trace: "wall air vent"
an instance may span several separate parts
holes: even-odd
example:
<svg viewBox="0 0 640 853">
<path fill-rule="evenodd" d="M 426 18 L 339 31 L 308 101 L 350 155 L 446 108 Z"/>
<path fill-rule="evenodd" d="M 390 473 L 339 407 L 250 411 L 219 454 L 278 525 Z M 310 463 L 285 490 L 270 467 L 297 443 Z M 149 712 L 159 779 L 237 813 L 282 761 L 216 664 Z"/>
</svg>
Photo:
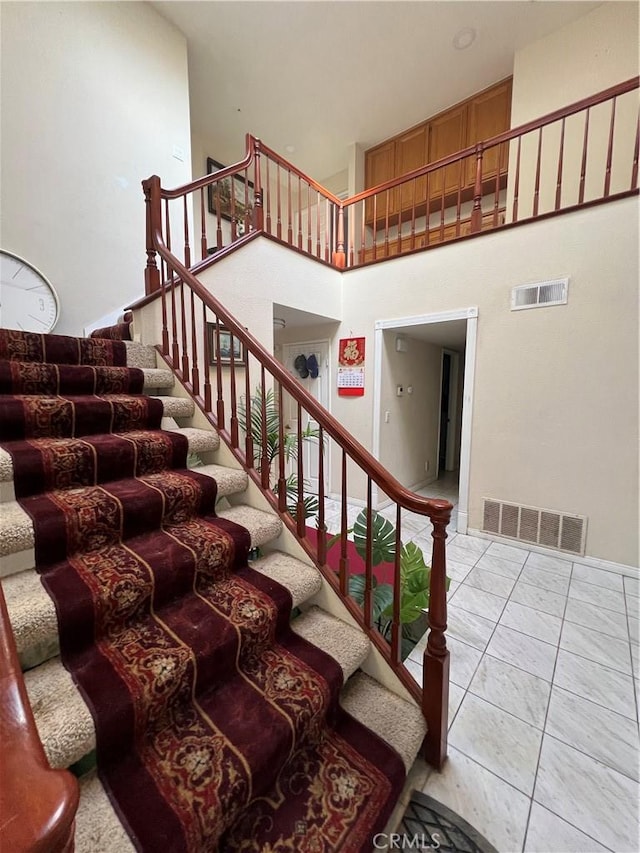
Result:
<svg viewBox="0 0 640 853">
<path fill-rule="evenodd" d="M 587 521 L 585 517 L 484 498 L 483 531 L 516 540 L 578 555 L 584 555 Z"/>
<path fill-rule="evenodd" d="M 560 279 L 513 287 L 511 298 L 511 310 L 520 310 L 538 307 L 545 307 L 555 305 L 566 304 L 568 300 L 568 278 Z"/>
</svg>

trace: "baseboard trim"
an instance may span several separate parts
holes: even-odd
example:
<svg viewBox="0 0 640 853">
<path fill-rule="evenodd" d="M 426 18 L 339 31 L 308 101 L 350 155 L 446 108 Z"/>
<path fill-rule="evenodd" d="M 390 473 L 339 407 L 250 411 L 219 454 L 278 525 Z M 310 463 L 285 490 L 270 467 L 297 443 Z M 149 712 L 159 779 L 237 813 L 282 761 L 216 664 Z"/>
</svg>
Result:
<svg viewBox="0 0 640 853">
<path fill-rule="evenodd" d="M 640 579 L 640 567 L 605 560 L 596 557 L 572 555 L 558 550 L 545 548 L 534 544 L 529 545 L 517 540 L 498 536 L 471 528 L 466 533 L 474 536 L 514 547 L 519 547 L 546 556 L 565 560 L 569 562 L 590 566 L 604 570 Z M 460 528 L 458 532 L 463 533 Z M 460 512 L 458 518 L 460 519 Z"/>
</svg>

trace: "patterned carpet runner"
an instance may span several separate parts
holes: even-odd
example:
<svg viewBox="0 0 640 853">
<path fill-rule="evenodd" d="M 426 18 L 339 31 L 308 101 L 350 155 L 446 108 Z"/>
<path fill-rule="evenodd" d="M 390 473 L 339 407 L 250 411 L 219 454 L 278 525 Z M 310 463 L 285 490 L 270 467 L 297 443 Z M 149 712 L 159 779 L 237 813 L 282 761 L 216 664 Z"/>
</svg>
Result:
<svg viewBox="0 0 640 853">
<path fill-rule="evenodd" d="M 248 567 L 249 534 L 242 527 L 215 517 L 216 482 L 186 468 L 187 441 L 181 434 L 161 431 L 162 403 L 140 395 L 143 373 L 126 367 L 126 348 L 122 342 L 34 335 L 0 330 L 0 439 L 13 460 L 16 495 L 34 523 L 37 569 L 58 610 L 62 660 L 91 708 L 97 731 L 97 760 L 100 777 L 135 846 L 142 851 L 291 851 L 370 851 L 373 835 L 383 829 L 405 778 L 400 756 L 341 709 L 338 699 L 343 677 L 337 662 L 290 631 L 291 597 L 286 589 Z"/>
</svg>

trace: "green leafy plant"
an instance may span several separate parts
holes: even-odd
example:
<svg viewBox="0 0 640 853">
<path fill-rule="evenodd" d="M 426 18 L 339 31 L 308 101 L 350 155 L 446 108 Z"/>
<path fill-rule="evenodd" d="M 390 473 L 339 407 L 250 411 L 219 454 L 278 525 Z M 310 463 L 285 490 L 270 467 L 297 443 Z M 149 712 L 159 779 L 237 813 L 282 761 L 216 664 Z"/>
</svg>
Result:
<svg viewBox="0 0 640 853">
<path fill-rule="evenodd" d="M 264 406 L 262 390 L 258 387 L 250 399 L 249 418 L 247 414 L 246 397 L 241 398 L 238 407 L 238 419 L 240 426 L 245 433 L 250 429 L 253 443 L 253 465 L 258 466 L 263 456 L 263 440 L 265 454 L 271 469 L 278 458 L 282 446 L 286 463 L 296 462 L 298 454 L 298 434 L 283 430 L 281 437 L 278 405 L 273 388 L 264 393 Z M 298 479 L 296 474 L 288 474 L 285 484 L 287 507 L 290 514 L 295 518 L 297 513 Z M 304 518 L 317 514 L 319 506 L 317 496 L 307 494 L 304 498 Z M 318 430 L 308 424 L 302 432 L 302 442 L 318 437 Z M 278 495 L 278 477 L 272 474 L 272 489 Z M 266 428 L 263 433 L 263 408 Z"/>
<path fill-rule="evenodd" d="M 402 658 L 406 658 L 427 628 L 425 611 L 429 605 L 429 593 L 431 570 L 425 561 L 422 550 L 414 542 L 400 543 L 400 622 L 402 626 Z M 372 567 L 385 563 L 395 564 L 397 542 L 396 527 L 377 511 L 371 511 L 371 559 Z M 378 582 L 374 574 L 372 580 L 372 617 L 383 636 L 390 638 L 393 612 L 393 588 L 391 584 Z M 352 529 L 354 546 L 359 556 L 366 561 L 367 545 L 367 517 L 364 509 L 356 519 Z M 365 589 L 365 574 L 360 574 L 349 577 L 349 594 L 361 607 L 364 603 Z M 336 536 L 330 540 L 329 547 L 340 537 Z M 446 578 L 446 589 L 449 589 L 450 579 Z"/>
</svg>

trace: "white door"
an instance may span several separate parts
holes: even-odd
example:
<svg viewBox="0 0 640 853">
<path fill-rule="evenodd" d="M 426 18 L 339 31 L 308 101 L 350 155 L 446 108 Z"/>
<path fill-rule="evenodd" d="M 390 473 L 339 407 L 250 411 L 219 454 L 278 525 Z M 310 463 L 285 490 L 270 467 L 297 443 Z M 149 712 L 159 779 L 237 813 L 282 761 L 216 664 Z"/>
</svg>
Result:
<svg viewBox="0 0 640 853">
<path fill-rule="evenodd" d="M 329 398 L 329 341 L 312 341 L 282 345 L 282 360 L 285 367 L 323 407 L 328 408 Z M 318 494 L 318 441 L 312 439 L 304 442 L 302 447 L 305 490 Z M 318 376 L 302 378 L 294 366 L 297 356 L 304 355 L 307 360 L 312 353 L 316 357 L 318 365 Z M 297 405 L 288 393 L 284 399 L 285 428 L 294 433 L 297 429 Z M 329 482 L 328 457 L 325 443 L 324 464 L 324 479 L 325 491 Z M 308 426 L 317 427 L 317 423 L 310 418 L 303 409 L 302 416 L 302 429 Z M 296 462 L 290 462 L 288 473 L 297 473 Z"/>
</svg>

